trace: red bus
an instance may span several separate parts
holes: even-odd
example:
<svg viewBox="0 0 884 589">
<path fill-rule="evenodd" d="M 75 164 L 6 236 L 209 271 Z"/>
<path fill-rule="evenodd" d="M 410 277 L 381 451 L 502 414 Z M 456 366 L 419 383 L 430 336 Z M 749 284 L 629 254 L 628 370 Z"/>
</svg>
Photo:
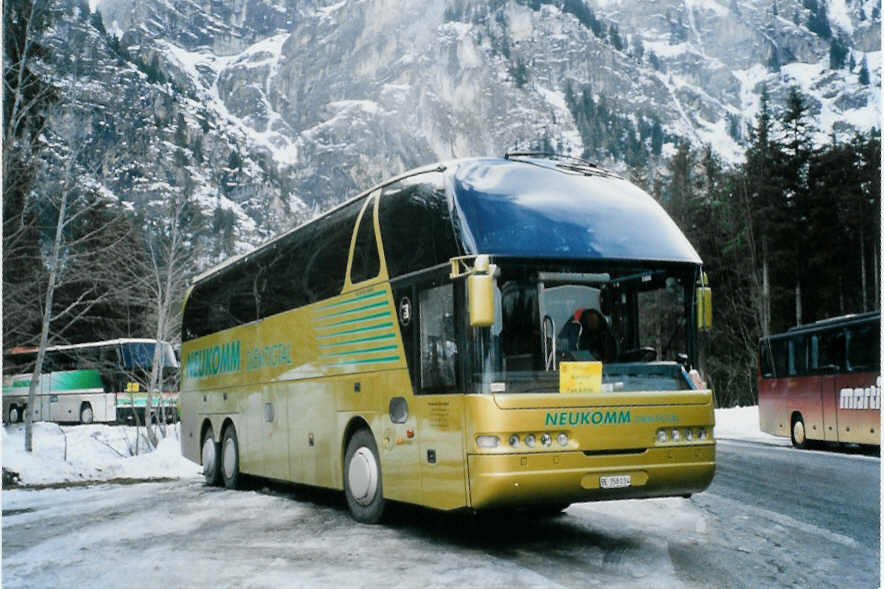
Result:
<svg viewBox="0 0 884 589">
<path fill-rule="evenodd" d="M 790 437 L 795 448 L 804 448 L 814 441 L 880 445 L 881 376 L 880 371 L 880 311 L 828 319 L 792 328 L 783 333 L 761 338 L 759 346 L 759 403 L 760 429 L 770 434 Z"/>
</svg>

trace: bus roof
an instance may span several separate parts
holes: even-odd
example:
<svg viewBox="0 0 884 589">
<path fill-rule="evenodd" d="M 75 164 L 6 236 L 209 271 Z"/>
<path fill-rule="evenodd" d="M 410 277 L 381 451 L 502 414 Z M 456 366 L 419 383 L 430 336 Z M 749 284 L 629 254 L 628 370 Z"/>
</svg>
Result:
<svg viewBox="0 0 884 589">
<path fill-rule="evenodd" d="M 156 340 L 147 338 L 119 338 L 117 339 L 76 344 L 50 346 L 45 349 L 48 351 L 58 351 L 84 349 L 112 345 L 135 343 L 155 343 Z M 33 347 L 16 347 L 8 349 L 3 353 L 6 355 L 36 353 L 39 349 L 35 346 Z"/>
<path fill-rule="evenodd" d="M 797 332 L 808 330 L 812 330 L 860 321 L 865 321 L 871 319 L 880 318 L 880 311 L 874 311 L 870 312 L 849 314 L 820 320 L 807 324 L 795 326 L 788 328 L 787 333 L 791 334 Z"/>
<path fill-rule="evenodd" d="M 450 192 L 448 196 L 458 216 L 454 228 L 466 253 L 487 253 L 492 255 L 547 258 L 605 258 L 630 260 L 702 263 L 700 257 L 662 207 L 649 195 L 631 183 L 594 165 L 572 158 L 531 157 L 524 154 L 511 154 L 504 158 L 467 158 L 435 163 L 414 169 L 379 183 L 312 219 L 267 241 L 250 251 L 230 258 L 196 276 L 192 286 L 270 247 L 306 226 L 320 222 L 345 206 L 395 182 L 430 172 L 445 172 Z"/>
</svg>

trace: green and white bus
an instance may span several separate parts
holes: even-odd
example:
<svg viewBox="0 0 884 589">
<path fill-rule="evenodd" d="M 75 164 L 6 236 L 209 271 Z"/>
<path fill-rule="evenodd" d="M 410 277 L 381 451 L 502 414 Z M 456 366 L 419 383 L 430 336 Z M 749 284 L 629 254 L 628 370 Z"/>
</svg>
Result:
<svg viewBox="0 0 884 589">
<path fill-rule="evenodd" d="M 687 495 L 706 489 L 715 469 L 713 397 L 695 372 L 698 327 L 709 322 L 709 292 L 696 251 L 653 198 L 625 180 L 578 160 L 515 155 L 506 157 L 458 160 L 415 170 L 374 187 L 325 214 L 195 279 L 184 306 L 182 351 L 182 453 L 202 466 L 208 483 L 237 487 L 241 473 L 343 490 L 353 517 L 362 522 L 378 522 L 389 499 L 443 510 L 535 507 L 547 510 L 582 501 Z"/>
<path fill-rule="evenodd" d="M 5 423 L 14 423 L 23 420 L 26 411 L 33 410 L 33 420 L 38 421 L 93 423 L 133 423 L 137 417 L 144 423 L 147 396 L 146 387 L 151 370 L 156 340 L 131 338 L 51 347 L 47 348 L 34 408 L 28 407 L 28 394 L 37 352 L 37 348 L 12 348 L 3 354 L 3 418 Z M 168 421 L 177 419 L 178 391 L 178 362 L 169 343 L 161 342 L 161 391 L 154 397 L 150 414 L 153 419 L 164 418 Z"/>
</svg>

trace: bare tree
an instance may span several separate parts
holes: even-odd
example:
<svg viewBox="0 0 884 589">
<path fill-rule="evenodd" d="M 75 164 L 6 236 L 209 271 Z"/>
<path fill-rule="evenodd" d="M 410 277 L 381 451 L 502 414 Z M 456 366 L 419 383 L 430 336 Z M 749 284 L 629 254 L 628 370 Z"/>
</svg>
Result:
<svg viewBox="0 0 884 589">
<path fill-rule="evenodd" d="M 29 388 L 26 418 L 25 449 L 32 452 L 32 426 L 35 403 L 46 351 L 51 339 L 58 339 L 79 322 L 95 307 L 112 299 L 118 290 L 126 285 L 117 279 L 120 273 L 116 259 L 129 239 L 131 226 L 122 209 L 97 193 L 87 185 L 90 174 L 77 164 L 83 146 L 82 131 L 73 112 L 60 116 L 58 126 L 64 135 L 59 137 L 66 149 L 59 157 L 64 161 L 61 167 L 52 161 L 44 168 L 45 174 L 33 196 L 46 213 L 51 213 L 54 218 L 54 234 L 45 245 L 49 252 L 43 262 L 47 272 L 45 290 L 42 296 L 42 317 L 37 356 Z M 63 306 L 57 305 L 56 297 L 63 286 L 69 287 Z"/>
<path fill-rule="evenodd" d="M 180 189 L 174 189 L 159 200 L 163 209 L 154 216 L 157 220 L 144 235 L 146 254 L 142 263 L 131 268 L 134 292 L 144 296 L 143 305 L 147 310 L 154 327 L 154 339 L 158 342 L 172 342 L 180 339 L 181 305 L 193 266 L 193 259 L 197 256 L 196 248 L 187 231 L 188 220 L 194 208 L 190 198 L 193 188 L 190 178 L 186 176 Z M 162 347 L 157 344 L 154 348 L 154 355 L 147 384 L 146 427 L 150 443 L 155 445 L 158 439 L 149 417 L 154 395 L 161 395 L 165 360 L 162 356 Z M 157 420 L 161 434 L 165 436 L 166 404 L 160 403 Z"/>
</svg>

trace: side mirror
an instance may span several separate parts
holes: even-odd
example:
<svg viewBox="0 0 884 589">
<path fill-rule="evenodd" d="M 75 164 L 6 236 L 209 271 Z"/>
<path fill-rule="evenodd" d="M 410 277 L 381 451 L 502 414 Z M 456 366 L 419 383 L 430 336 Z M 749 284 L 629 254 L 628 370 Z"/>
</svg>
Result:
<svg viewBox="0 0 884 589">
<path fill-rule="evenodd" d="M 696 293 L 697 327 L 702 330 L 711 328 L 712 324 L 712 291 L 708 284 L 708 279 L 705 272 L 703 272 L 697 286 Z"/>
<path fill-rule="evenodd" d="M 494 307 L 494 276 L 497 270 L 496 266 L 490 263 L 487 255 L 478 255 L 474 267 L 474 272 L 467 277 L 469 320 L 472 327 L 487 327 L 493 325 L 495 316 Z"/>
</svg>

